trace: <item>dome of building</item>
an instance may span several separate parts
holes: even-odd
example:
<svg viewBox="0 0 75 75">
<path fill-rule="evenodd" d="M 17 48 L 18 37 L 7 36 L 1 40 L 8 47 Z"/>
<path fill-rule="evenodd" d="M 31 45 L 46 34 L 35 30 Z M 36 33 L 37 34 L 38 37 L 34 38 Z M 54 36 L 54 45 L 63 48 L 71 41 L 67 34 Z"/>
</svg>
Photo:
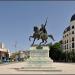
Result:
<svg viewBox="0 0 75 75">
<path fill-rule="evenodd" d="M 75 14 L 73 14 L 71 18 L 70 22 L 75 20 Z"/>
</svg>

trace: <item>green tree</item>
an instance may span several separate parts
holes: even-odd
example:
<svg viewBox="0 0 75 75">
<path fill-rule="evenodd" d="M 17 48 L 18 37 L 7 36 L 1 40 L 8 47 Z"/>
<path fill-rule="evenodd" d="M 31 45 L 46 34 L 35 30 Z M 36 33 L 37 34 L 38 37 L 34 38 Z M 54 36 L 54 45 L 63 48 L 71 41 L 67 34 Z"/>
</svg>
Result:
<svg viewBox="0 0 75 75">
<path fill-rule="evenodd" d="M 64 60 L 65 56 L 65 54 L 63 53 L 61 41 L 57 42 L 53 45 L 51 46 L 48 47 L 50 47 L 49 56 L 55 61 L 59 61 Z"/>
</svg>

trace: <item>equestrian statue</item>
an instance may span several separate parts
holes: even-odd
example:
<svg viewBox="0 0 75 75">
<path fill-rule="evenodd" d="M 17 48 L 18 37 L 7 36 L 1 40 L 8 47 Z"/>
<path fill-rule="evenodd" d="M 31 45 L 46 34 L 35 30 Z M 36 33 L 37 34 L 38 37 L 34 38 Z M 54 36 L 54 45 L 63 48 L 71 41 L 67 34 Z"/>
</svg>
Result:
<svg viewBox="0 0 75 75">
<path fill-rule="evenodd" d="M 54 42 L 54 39 L 52 35 L 48 35 L 46 28 L 47 22 L 47 18 L 45 24 L 41 24 L 41 28 L 39 28 L 36 26 L 34 26 L 33 30 L 34 32 L 32 36 L 29 36 L 29 38 L 30 42 L 32 37 L 34 39 L 32 45 L 34 45 L 35 40 L 40 40 L 41 39 L 43 41 L 39 43 L 40 46 L 43 42 L 43 45 L 46 45 L 48 37 L 50 37 Z"/>
</svg>

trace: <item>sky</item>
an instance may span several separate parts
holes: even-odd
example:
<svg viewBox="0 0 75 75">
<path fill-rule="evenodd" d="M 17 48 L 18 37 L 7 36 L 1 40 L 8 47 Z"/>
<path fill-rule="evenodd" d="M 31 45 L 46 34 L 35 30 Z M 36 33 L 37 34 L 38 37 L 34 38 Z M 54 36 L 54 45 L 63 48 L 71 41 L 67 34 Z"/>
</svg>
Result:
<svg viewBox="0 0 75 75">
<path fill-rule="evenodd" d="M 71 17 L 74 13 L 75 15 L 75 1 L 0 1 L 0 42 L 3 42 L 5 44 L 6 48 L 8 48 L 10 51 L 11 52 L 18 50 L 25 50 L 29 49 L 31 44 L 32 44 L 33 40 L 32 38 L 30 43 L 29 38 L 29 36 L 33 34 L 33 27 L 36 26 L 40 27 L 40 25 L 45 23 L 46 17 L 48 17 L 48 20 L 46 28 L 48 33 L 48 34 L 52 34 L 54 36 L 55 40 L 54 42 L 56 42 L 62 39 L 64 29 L 68 26 L 69 26 Z M 48 43 L 53 42 L 51 39 L 48 39 Z M 36 40 L 35 43 L 38 43 Z M 16 43 L 16 47 L 15 49 L 15 45 Z"/>
</svg>

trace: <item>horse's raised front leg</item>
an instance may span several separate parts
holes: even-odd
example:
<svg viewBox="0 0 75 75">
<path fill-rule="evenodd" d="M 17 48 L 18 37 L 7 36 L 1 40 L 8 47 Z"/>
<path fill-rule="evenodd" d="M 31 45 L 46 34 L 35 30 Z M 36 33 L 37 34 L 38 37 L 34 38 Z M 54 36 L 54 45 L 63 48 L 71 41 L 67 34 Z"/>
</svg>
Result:
<svg viewBox="0 0 75 75">
<path fill-rule="evenodd" d="M 30 42 L 32 37 L 33 39 L 33 36 L 29 36 L 29 40 Z"/>
<path fill-rule="evenodd" d="M 30 46 L 33 46 L 35 41 L 35 40 L 34 38 L 32 45 Z"/>
</svg>

